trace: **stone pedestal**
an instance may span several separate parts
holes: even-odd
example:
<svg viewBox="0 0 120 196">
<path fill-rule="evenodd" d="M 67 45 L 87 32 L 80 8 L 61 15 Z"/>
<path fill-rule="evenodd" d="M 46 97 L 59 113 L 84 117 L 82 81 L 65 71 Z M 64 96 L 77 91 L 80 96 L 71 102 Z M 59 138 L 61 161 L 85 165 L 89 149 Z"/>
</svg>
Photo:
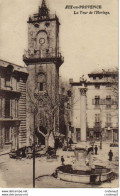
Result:
<svg viewBox="0 0 120 196">
<path fill-rule="evenodd" d="M 87 89 L 85 88 L 81 88 L 80 91 L 81 98 L 80 103 L 80 115 L 81 129 L 81 141 L 86 141 L 86 93 Z"/>
<path fill-rule="evenodd" d="M 75 159 L 76 159 L 73 165 L 72 164 L 73 168 L 73 169 L 77 170 L 81 170 L 85 171 L 90 169 L 90 168 L 86 163 L 88 157 L 87 153 L 87 149 L 81 148 L 77 148 L 77 150 L 76 148 L 74 152 L 75 154 Z"/>
</svg>

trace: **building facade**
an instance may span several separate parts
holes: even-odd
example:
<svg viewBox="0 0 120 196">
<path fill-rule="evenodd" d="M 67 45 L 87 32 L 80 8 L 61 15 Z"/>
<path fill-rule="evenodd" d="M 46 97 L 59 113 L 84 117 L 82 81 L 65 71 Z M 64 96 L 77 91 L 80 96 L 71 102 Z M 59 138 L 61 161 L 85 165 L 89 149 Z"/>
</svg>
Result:
<svg viewBox="0 0 120 196">
<path fill-rule="evenodd" d="M 39 12 L 29 17 L 28 24 L 28 51 L 25 52 L 23 59 L 26 64 L 29 75 L 27 82 L 27 118 L 28 140 L 31 140 L 32 136 L 32 133 L 35 128 L 36 131 L 37 139 L 38 143 L 45 144 L 48 142 L 48 139 L 51 132 L 55 133 L 59 131 L 59 69 L 62 63 L 63 63 L 63 59 L 60 53 L 59 48 L 59 25 L 60 25 L 58 17 L 50 14 L 48 9 L 44 0 L 43 0 L 41 6 L 38 11 Z"/>
<path fill-rule="evenodd" d="M 71 111 L 70 107 L 71 99 L 71 91 L 69 89 L 69 85 L 63 82 L 60 86 L 59 89 L 59 95 L 60 99 L 59 97 L 60 102 L 59 113 L 59 130 L 60 134 L 64 135 L 64 139 L 65 137 L 66 139 L 70 137 L 71 137 Z"/>
<path fill-rule="evenodd" d="M 5 150 L 10 149 L 16 149 L 26 145 L 26 84 L 27 76 L 28 76 L 26 68 L 1 60 L 0 61 L 0 148 Z"/>
<path fill-rule="evenodd" d="M 72 105 L 71 109 L 72 117 L 71 121 L 73 129 L 73 133 L 72 133 L 74 140 L 75 141 L 80 142 L 78 141 L 95 140 L 105 140 L 109 141 L 114 142 L 118 141 L 118 74 L 116 71 L 112 71 L 108 70 L 108 71 L 95 72 L 88 74 L 89 79 L 87 81 L 83 78 L 80 79 L 80 82 L 74 82 L 74 81 L 70 79 L 71 90 L 72 94 L 72 100 L 71 105 Z"/>
</svg>

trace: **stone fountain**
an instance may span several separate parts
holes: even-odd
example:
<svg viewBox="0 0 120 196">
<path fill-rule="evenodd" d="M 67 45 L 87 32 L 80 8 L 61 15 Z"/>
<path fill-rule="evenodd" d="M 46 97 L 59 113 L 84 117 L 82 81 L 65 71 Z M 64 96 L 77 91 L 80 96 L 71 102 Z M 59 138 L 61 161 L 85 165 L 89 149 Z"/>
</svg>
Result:
<svg viewBox="0 0 120 196">
<path fill-rule="evenodd" d="M 92 160 L 92 156 L 91 154 L 92 152 L 90 148 L 76 147 L 74 151 L 75 157 L 75 161 L 73 161 L 73 164 L 69 165 L 65 165 L 61 166 L 56 169 L 56 177 L 60 179 L 61 180 L 72 182 L 83 183 L 87 184 L 91 183 L 95 184 L 99 184 L 106 181 L 111 181 L 112 178 L 113 180 L 114 175 L 112 171 L 109 169 L 105 167 L 98 165 L 94 165 Z"/>
</svg>

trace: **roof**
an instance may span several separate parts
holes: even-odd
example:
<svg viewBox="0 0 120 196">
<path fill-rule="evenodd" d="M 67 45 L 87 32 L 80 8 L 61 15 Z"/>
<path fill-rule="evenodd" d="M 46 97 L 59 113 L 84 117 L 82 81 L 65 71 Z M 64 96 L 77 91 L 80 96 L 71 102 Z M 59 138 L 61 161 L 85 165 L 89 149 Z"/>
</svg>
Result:
<svg viewBox="0 0 120 196">
<path fill-rule="evenodd" d="M 102 69 L 101 71 L 96 70 L 88 74 L 88 76 L 94 76 L 97 75 L 95 76 L 102 75 L 108 76 L 113 75 L 117 75 L 118 74 L 118 70 L 116 68 L 114 69 L 110 69 L 106 70 Z"/>
<path fill-rule="evenodd" d="M 0 67 L 4 67 L 7 68 L 8 66 L 12 66 L 14 71 L 16 71 L 28 74 L 26 67 L 27 66 L 22 67 L 24 66 L 17 65 L 13 63 L 5 61 L 0 59 Z"/>
</svg>

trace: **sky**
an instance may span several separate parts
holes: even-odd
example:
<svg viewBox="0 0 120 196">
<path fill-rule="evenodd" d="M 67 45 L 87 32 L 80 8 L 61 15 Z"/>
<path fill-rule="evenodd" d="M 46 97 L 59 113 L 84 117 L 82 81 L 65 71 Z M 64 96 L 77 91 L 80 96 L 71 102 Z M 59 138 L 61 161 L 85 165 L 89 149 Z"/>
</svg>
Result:
<svg viewBox="0 0 120 196">
<path fill-rule="evenodd" d="M 85 75 L 95 70 L 107 69 L 112 68 L 118 66 L 118 0 L 46 0 L 47 5 L 50 10 L 51 15 L 55 13 L 59 18 L 61 24 L 60 27 L 60 44 L 61 52 L 64 57 L 64 62 L 60 69 L 60 75 L 63 79 L 67 79 L 72 78 L 76 81 L 79 81 L 80 76 L 84 74 Z M 0 0 L 0 59 L 8 61 L 19 65 L 24 66 L 24 63 L 22 59 L 22 55 L 24 54 L 24 50 L 28 50 L 28 30 L 27 21 L 30 15 L 38 12 L 38 8 L 41 4 L 41 0 Z M 102 7 L 101 12 L 105 11 L 111 13 L 107 15 L 101 14 L 74 14 L 74 10 L 77 11 L 81 11 L 78 9 L 65 9 L 66 5 L 71 5 L 75 6 L 84 5 L 101 5 Z M 90 12 L 90 9 L 86 10 Z"/>
</svg>

